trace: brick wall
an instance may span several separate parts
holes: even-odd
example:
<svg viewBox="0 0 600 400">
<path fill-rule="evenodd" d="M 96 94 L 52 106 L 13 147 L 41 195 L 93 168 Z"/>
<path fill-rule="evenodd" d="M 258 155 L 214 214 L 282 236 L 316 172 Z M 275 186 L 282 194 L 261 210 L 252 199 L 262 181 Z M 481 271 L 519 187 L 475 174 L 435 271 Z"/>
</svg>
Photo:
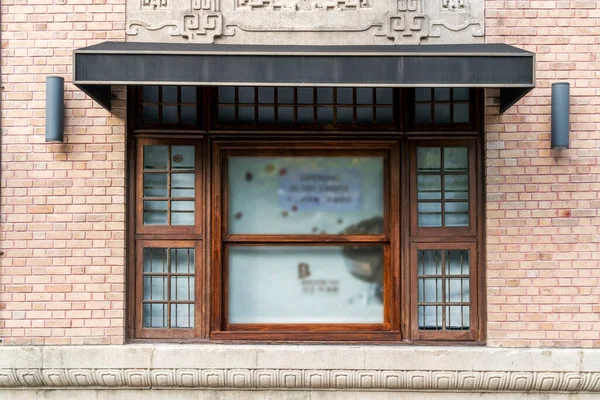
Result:
<svg viewBox="0 0 600 400">
<path fill-rule="evenodd" d="M 51 344 L 120 343 L 124 342 L 124 291 L 125 178 L 124 91 L 117 91 L 112 115 L 99 107 L 71 84 L 71 50 L 104 40 L 124 40 L 125 0 L 7 0 L 2 2 L 2 161 L 0 239 L 5 255 L 0 256 L 0 336 L 8 344 Z M 537 53 L 538 88 L 502 116 L 498 115 L 497 92 L 489 91 L 487 114 L 487 197 L 488 345 L 498 346 L 600 347 L 600 132 L 600 6 L 597 1 L 486 1 L 487 41 L 513 44 Z M 66 77 L 66 144 L 50 145 L 44 143 L 44 78 L 50 74 Z M 572 94 L 571 150 L 550 151 L 550 83 L 569 80 Z"/>
<path fill-rule="evenodd" d="M 596 1 L 486 1 L 486 40 L 514 45 L 537 53 L 537 88 L 504 115 L 499 116 L 496 99 L 488 98 L 486 135 L 487 155 L 487 252 L 488 345 L 496 346 L 600 347 L 600 53 L 600 3 Z M 571 121 L 570 150 L 550 150 L 550 84 L 562 81 L 571 82 Z"/>
<path fill-rule="evenodd" d="M 95 104 L 72 84 L 72 50 L 105 40 L 124 40 L 125 2 L 121 0 L 2 0 L 2 166 L 0 224 L 0 247 L 5 253 L 0 259 L 0 337 L 8 344 L 77 344 L 122 343 L 124 339 L 124 194 L 125 176 L 124 93 L 118 91 L 112 115 Z M 45 81 L 48 74 L 65 77 L 66 127 L 64 144 L 45 144 Z"/>
</svg>

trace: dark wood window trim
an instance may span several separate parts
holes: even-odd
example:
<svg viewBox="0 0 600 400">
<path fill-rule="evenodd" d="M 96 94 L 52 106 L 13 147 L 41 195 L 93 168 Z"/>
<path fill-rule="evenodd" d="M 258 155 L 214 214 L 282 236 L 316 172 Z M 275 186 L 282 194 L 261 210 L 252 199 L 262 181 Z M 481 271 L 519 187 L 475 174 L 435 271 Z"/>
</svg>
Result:
<svg viewBox="0 0 600 400">
<path fill-rule="evenodd" d="M 485 261 L 482 249 L 484 244 L 483 161 L 483 94 L 481 90 L 472 90 L 472 126 L 467 129 L 403 131 L 328 131 L 296 130 L 286 133 L 283 141 L 280 128 L 250 133 L 240 127 L 230 130 L 210 131 L 214 103 L 210 94 L 211 88 L 198 88 L 198 118 L 202 123 L 200 129 L 148 128 L 136 123 L 139 113 L 137 88 L 129 99 L 129 131 L 132 137 L 129 154 L 129 203 L 128 242 L 131 249 L 128 253 L 128 277 L 127 294 L 128 298 L 127 329 L 129 340 L 240 341 L 382 343 L 434 343 L 481 344 L 485 337 Z M 289 150 L 291 143 L 304 151 L 328 153 L 332 149 L 369 151 L 382 145 L 390 152 L 389 184 L 389 215 L 393 215 L 386 228 L 386 234 L 379 237 L 388 247 L 386 253 L 391 265 L 386 280 L 387 287 L 393 286 L 386 300 L 385 310 L 394 310 L 386 313 L 384 326 L 354 327 L 339 326 L 338 330 L 323 326 L 270 326 L 268 331 L 264 327 L 227 325 L 224 318 L 223 289 L 224 250 L 227 245 L 235 242 L 257 244 L 271 241 L 272 237 L 242 238 L 223 234 L 220 208 L 223 203 L 221 188 L 223 155 L 254 148 L 276 154 L 284 146 Z M 161 143 L 194 144 L 196 148 L 197 187 L 196 204 L 196 224 L 194 228 L 159 229 L 139 225 L 140 201 L 137 195 L 143 188 L 135 171 L 140 171 L 140 147 L 142 143 Z M 469 231 L 456 232 L 456 228 L 443 228 L 451 231 L 435 233 L 428 228 L 416 229 L 411 221 L 414 217 L 415 169 L 414 152 L 415 146 L 458 146 L 466 143 L 469 148 L 469 186 L 470 222 Z M 144 247 L 188 247 L 192 242 L 196 251 L 196 309 L 194 329 L 143 329 L 141 323 L 140 254 Z M 457 248 L 472 250 L 471 263 L 471 323 L 468 331 L 418 331 L 417 320 L 415 256 L 417 249 L 432 250 Z M 395 89 L 396 126 L 412 127 L 410 106 L 399 102 L 400 97 L 411 99 L 411 89 Z M 347 237 L 322 237 L 324 244 L 348 243 Z M 298 245 L 310 243 L 307 239 L 297 236 L 281 243 Z M 397 204 L 397 212 L 392 211 L 392 203 Z"/>
</svg>

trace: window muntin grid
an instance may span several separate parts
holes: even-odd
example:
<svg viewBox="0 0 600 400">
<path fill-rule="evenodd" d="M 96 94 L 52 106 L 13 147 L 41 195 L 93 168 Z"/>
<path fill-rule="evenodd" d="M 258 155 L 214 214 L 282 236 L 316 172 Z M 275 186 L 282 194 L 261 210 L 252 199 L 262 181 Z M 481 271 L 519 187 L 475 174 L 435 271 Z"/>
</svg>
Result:
<svg viewBox="0 0 600 400">
<path fill-rule="evenodd" d="M 141 89 L 141 103 L 140 121 L 143 126 L 184 126 L 193 127 L 197 126 L 199 119 L 197 109 L 198 97 L 198 87 L 192 86 L 143 86 Z"/>
</svg>

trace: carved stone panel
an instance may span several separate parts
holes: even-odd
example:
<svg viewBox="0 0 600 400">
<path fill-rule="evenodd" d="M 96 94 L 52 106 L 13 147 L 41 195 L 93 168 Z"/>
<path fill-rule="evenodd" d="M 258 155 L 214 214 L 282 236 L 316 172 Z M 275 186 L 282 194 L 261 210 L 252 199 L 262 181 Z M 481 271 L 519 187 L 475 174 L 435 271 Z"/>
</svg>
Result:
<svg viewBox="0 0 600 400">
<path fill-rule="evenodd" d="M 127 0 L 127 33 L 129 41 L 258 44 L 400 44 L 446 43 L 469 43 L 482 42 L 484 33 L 484 0 Z"/>
</svg>

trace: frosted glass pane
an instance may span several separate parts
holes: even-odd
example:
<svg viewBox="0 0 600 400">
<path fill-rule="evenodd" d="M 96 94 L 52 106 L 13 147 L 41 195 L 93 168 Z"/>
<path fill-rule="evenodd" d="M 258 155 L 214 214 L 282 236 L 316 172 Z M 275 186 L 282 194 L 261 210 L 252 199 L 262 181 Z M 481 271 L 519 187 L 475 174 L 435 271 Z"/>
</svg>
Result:
<svg viewBox="0 0 600 400">
<path fill-rule="evenodd" d="M 146 328 L 167 328 L 167 304 L 143 304 L 143 326 Z"/>
<path fill-rule="evenodd" d="M 143 271 L 151 273 L 167 273 L 167 249 L 161 248 L 145 248 L 143 251 Z"/>
<path fill-rule="evenodd" d="M 171 197 L 194 197 L 194 181 L 195 175 L 191 173 L 179 173 L 171 175 Z"/>
<path fill-rule="evenodd" d="M 441 149 L 437 147 L 417 147 L 417 168 L 418 172 L 441 172 Z"/>
<path fill-rule="evenodd" d="M 451 275 L 459 275 L 463 274 L 466 275 L 470 273 L 469 264 L 469 251 L 463 250 L 451 250 L 446 252 L 445 256 L 446 262 L 446 274 Z"/>
<path fill-rule="evenodd" d="M 442 251 L 434 251 L 429 250 L 425 251 L 418 251 L 418 275 L 439 275 L 442 271 L 441 261 Z"/>
<path fill-rule="evenodd" d="M 464 227 L 469 226 L 469 219 L 468 214 L 446 214 L 444 219 L 444 223 L 446 227 Z"/>
<path fill-rule="evenodd" d="M 143 197 L 168 197 L 167 178 L 167 173 L 144 173 L 143 184 Z"/>
<path fill-rule="evenodd" d="M 194 304 L 171 304 L 171 328 L 190 328 L 194 327 Z"/>
<path fill-rule="evenodd" d="M 194 225 L 194 201 L 171 201 L 171 225 Z"/>
<path fill-rule="evenodd" d="M 144 169 L 163 169 L 163 170 L 168 168 L 168 146 L 160 145 L 144 145 Z"/>
<path fill-rule="evenodd" d="M 417 180 L 418 200 L 430 200 L 441 199 L 441 176 L 437 175 L 418 175 Z"/>
<path fill-rule="evenodd" d="M 444 178 L 444 198 L 448 200 L 468 200 L 468 175 L 446 175 Z"/>
<path fill-rule="evenodd" d="M 384 189 L 383 159 L 379 157 L 229 157 L 228 194 L 229 204 L 228 227 L 231 234 L 374 234 L 383 233 L 383 195 Z"/>
<path fill-rule="evenodd" d="M 189 169 L 193 169 L 195 164 L 195 151 L 194 146 L 171 146 L 172 170 Z"/>
<path fill-rule="evenodd" d="M 383 247 L 363 246 L 343 247 L 339 246 L 313 247 L 306 246 L 284 247 L 266 247 L 233 246 L 229 248 L 229 272 L 228 322 L 235 324 L 252 323 L 383 323 Z"/>
<path fill-rule="evenodd" d="M 143 214 L 143 221 L 145 225 L 167 225 L 167 201 L 144 201 L 143 204 L 144 209 Z"/>
<path fill-rule="evenodd" d="M 418 226 L 421 227 L 441 227 L 442 225 L 442 218 L 441 214 L 419 214 L 418 217 Z"/>
<path fill-rule="evenodd" d="M 468 171 L 468 152 L 466 147 L 448 147 L 444 149 L 444 170 L 447 172 L 451 172 Z"/>
</svg>

